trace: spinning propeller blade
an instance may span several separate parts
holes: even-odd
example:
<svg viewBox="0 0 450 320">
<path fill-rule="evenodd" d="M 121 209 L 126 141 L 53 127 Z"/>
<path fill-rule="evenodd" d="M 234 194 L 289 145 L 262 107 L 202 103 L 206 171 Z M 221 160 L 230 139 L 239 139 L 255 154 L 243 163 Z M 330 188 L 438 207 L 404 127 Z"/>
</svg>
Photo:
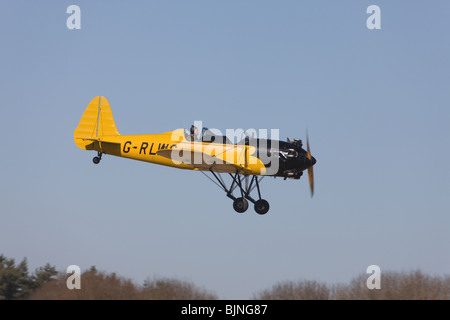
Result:
<svg viewBox="0 0 450 320">
<path fill-rule="evenodd" d="M 308 169 L 308 174 L 309 182 L 311 193 L 311 197 L 313 196 L 314 192 L 314 179 L 313 170 L 313 166 L 310 166 Z M 308 133 L 306 133 L 307 141 L 307 156 L 309 160 L 312 160 L 309 143 Z"/>
</svg>

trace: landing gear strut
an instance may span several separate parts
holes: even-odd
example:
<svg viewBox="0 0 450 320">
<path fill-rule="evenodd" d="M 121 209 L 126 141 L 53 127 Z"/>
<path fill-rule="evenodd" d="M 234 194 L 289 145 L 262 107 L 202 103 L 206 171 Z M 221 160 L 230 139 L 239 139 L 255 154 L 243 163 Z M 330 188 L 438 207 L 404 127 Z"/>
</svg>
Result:
<svg viewBox="0 0 450 320">
<path fill-rule="evenodd" d="M 98 156 L 94 157 L 93 159 L 93 163 L 95 164 L 99 164 L 101 160 L 102 156 L 102 153 L 100 152 L 98 152 Z"/>
<path fill-rule="evenodd" d="M 250 176 L 244 176 L 245 186 L 241 179 L 241 175 L 237 172 L 234 174 L 229 173 L 232 179 L 231 186 L 228 188 L 219 173 L 217 173 L 210 169 L 210 171 L 217 181 L 219 183 L 217 185 L 223 189 L 226 193 L 227 197 L 233 200 L 233 207 L 235 211 L 239 213 L 243 213 L 247 210 L 249 205 L 248 200 L 254 204 L 254 209 L 258 214 L 263 215 L 268 212 L 270 207 L 268 202 L 261 198 L 261 194 L 260 190 L 259 183 L 264 177 L 258 178 L 258 176 L 253 175 L 250 180 Z M 257 188 L 258 196 L 258 200 L 253 199 L 250 195 L 251 191 L 256 187 Z M 242 197 L 235 197 L 232 192 L 237 188 L 239 188 Z M 214 183 L 215 181 L 211 179 Z"/>
</svg>

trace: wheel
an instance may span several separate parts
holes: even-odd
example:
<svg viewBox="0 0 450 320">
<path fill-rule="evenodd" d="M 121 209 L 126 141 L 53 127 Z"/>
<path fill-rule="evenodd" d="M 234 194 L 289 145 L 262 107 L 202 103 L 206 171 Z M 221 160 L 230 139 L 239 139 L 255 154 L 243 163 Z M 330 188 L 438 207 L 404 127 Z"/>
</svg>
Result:
<svg viewBox="0 0 450 320">
<path fill-rule="evenodd" d="M 256 202 L 254 206 L 255 211 L 259 214 L 262 215 L 266 214 L 269 210 L 270 207 L 268 202 L 266 200 L 262 199 L 261 199 L 257 201 Z"/>
<path fill-rule="evenodd" d="M 244 213 L 248 208 L 248 201 L 244 198 L 241 197 L 234 200 L 233 205 L 234 210 L 239 213 Z"/>
<path fill-rule="evenodd" d="M 100 158 L 98 157 L 94 157 L 93 160 L 94 164 L 96 164 L 100 163 Z"/>
</svg>

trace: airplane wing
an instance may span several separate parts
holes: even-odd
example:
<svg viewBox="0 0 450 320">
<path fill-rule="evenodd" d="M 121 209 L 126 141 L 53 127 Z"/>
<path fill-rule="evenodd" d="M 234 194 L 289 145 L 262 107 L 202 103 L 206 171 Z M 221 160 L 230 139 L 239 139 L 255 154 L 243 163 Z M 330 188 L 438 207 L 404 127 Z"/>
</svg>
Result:
<svg viewBox="0 0 450 320">
<path fill-rule="evenodd" d="M 241 156 L 242 150 L 237 150 L 235 146 L 224 148 L 217 153 L 215 149 L 209 150 L 202 150 L 198 147 L 201 143 L 192 147 L 188 145 L 185 145 L 179 148 L 160 150 L 156 152 L 159 155 L 171 159 L 174 163 L 179 164 L 183 163 L 191 165 L 198 170 L 205 171 L 212 170 L 216 172 L 223 172 L 236 173 L 237 171 L 242 174 L 251 173 L 245 166 L 245 161 L 238 161 L 243 157 Z M 230 156 L 230 153 L 237 154 L 235 157 Z M 229 157 L 226 157 L 227 153 Z M 237 161 L 232 161 L 237 159 Z"/>
</svg>

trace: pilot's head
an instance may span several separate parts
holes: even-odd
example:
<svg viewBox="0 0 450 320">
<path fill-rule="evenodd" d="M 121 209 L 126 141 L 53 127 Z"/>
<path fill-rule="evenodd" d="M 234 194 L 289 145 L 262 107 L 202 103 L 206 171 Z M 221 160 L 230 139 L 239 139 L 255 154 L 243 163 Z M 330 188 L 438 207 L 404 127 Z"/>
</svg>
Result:
<svg viewBox="0 0 450 320">
<path fill-rule="evenodd" d="M 190 133 L 193 134 L 197 135 L 198 133 L 198 128 L 196 126 L 192 125 L 190 129 Z"/>
</svg>

